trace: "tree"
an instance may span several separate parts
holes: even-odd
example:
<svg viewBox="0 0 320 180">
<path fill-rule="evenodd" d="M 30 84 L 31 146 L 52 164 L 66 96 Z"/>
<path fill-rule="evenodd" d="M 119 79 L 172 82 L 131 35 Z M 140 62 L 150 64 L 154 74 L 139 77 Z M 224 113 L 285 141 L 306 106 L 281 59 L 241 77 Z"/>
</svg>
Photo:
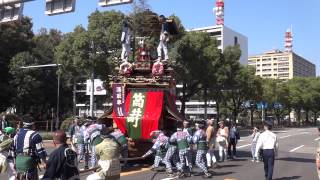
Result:
<svg viewBox="0 0 320 180">
<path fill-rule="evenodd" d="M 9 86 L 9 81 L 13 78 L 9 73 L 9 66 L 11 58 L 18 53 L 21 52 L 30 50 L 33 46 L 32 39 L 34 35 L 32 31 L 32 26 L 31 19 L 24 17 L 19 21 L 4 23 L 0 24 L 0 85 L 1 89 L 0 98 L 0 111 L 5 111 L 11 104 L 9 99 L 13 96 L 12 91 L 12 87 Z"/>
<path fill-rule="evenodd" d="M 44 68 L 40 69 L 36 68 L 32 69 L 21 69 L 22 66 L 38 65 L 47 64 L 51 64 L 55 62 L 54 57 L 54 49 L 60 42 L 62 38 L 61 32 L 54 30 L 47 31 L 46 29 L 41 29 L 39 33 L 32 40 L 34 46 L 31 50 L 22 52 L 15 55 L 10 62 L 10 75 L 14 78 L 9 82 L 13 90 L 13 94 L 11 101 L 16 108 L 19 114 L 32 113 L 35 117 L 40 118 L 44 114 L 50 114 L 50 108 L 54 107 L 56 106 L 57 88 L 57 68 Z M 62 105 L 68 103 L 68 98 L 64 98 L 65 101 L 60 102 Z"/>
<path fill-rule="evenodd" d="M 231 88 L 226 90 L 225 90 L 224 94 L 227 99 L 226 104 L 228 108 L 232 111 L 232 120 L 234 121 L 238 118 L 238 114 L 244 109 L 245 102 L 248 101 L 257 99 L 260 94 L 262 93 L 262 89 L 261 82 L 259 77 L 255 76 L 255 69 L 249 66 L 245 66 L 240 68 L 239 72 L 235 75 L 234 79 L 229 80 L 234 83 L 227 85 Z"/>
<path fill-rule="evenodd" d="M 179 40 L 175 42 L 174 46 L 171 52 L 172 59 L 176 61 L 175 69 L 177 77 L 177 81 L 182 84 L 182 96 L 177 97 L 182 102 L 181 113 L 184 114 L 185 106 L 185 102 L 186 102 L 199 91 L 201 87 L 201 83 L 208 79 L 203 78 L 208 74 L 208 66 L 210 62 L 208 59 L 211 56 L 208 52 L 210 47 L 212 49 L 212 43 L 214 43 L 209 34 L 205 33 L 199 33 L 191 32 L 193 33 L 188 33 Z"/>
</svg>

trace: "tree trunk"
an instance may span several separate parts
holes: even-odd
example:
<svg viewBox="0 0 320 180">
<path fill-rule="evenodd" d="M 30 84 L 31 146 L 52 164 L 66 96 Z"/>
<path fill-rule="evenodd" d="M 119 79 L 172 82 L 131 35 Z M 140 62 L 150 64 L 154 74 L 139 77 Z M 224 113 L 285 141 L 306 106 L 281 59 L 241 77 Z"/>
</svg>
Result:
<svg viewBox="0 0 320 180">
<path fill-rule="evenodd" d="M 298 123 L 300 127 L 301 124 L 301 110 L 299 108 L 297 113 L 298 119 Z"/>
<path fill-rule="evenodd" d="M 74 78 L 73 85 L 73 115 L 76 116 L 76 81 Z"/>
<path fill-rule="evenodd" d="M 316 127 L 317 123 L 317 112 L 314 112 L 314 124 Z"/>
<path fill-rule="evenodd" d="M 183 83 L 182 94 L 181 103 L 181 107 L 180 112 L 184 117 L 185 113 L 185 110 L 186 106 L 185 108 L 186 96 L 186 83 Z"/>
<path fill-rule="evenodd" d="M 291 123 L 291 108 L 288 108 L 288 112 L 290 113 L 288 115 L 289 119 L 288 124 L 290 127 Z"/>
<path fill-rule="evenodd" d="M 306 114 L 306 124 L 309 124 L 309 110 L 307 108 L 305 112 Z"/>
<path fill-rule="evenodd" d="M 253 117 L 254 109 L 252 108 L 250 108 L 250 116 L 251 126 L 253 129 L 254 125 L 254 121 Z"/>
<path fill-rule="evenodd" d="M 216 119 L 217 117 L 217 122 L 219 122 L 220 116 L 220 102 L 218 101 L 216 101 L 216 107 L 217 115 Z"/>
<path fill-rule="evenodd" d="M 204 118 L 206 121 L 207 117 L 207 93 L 208 89 L 206 85 L 204 88 Z"/>
</svg>

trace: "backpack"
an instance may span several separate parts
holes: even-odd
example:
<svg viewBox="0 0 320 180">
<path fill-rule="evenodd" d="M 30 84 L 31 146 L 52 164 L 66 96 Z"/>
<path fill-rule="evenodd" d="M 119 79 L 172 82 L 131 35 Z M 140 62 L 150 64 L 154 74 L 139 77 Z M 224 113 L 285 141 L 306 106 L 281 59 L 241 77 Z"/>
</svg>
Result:
<svg viewBox="0 0 320 180">
<path fill-rule="evenodd" d="M 237 130 L 235 134 L 236 139 L 239 140 L 240 138 L 240 134 L 238 130 Z"/>
<path fill-rule="evenodd" d="M 66 148 L 64 151 L 65 160 L 64 161 L 62 168 L 63 168 L 61 174 L 62 172 L 62 176 L 61 179 L 68 179 L 72 178 L 74 180 L 80 180 L 78 166 L 77 153 L 70 148 Z"/>
</svg>

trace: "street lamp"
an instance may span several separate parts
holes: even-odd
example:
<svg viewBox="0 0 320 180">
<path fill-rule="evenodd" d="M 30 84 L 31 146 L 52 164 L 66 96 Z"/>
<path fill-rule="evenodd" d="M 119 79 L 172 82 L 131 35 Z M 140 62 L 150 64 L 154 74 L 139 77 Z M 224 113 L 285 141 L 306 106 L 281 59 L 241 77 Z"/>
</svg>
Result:
<svg viewBox="0 0 320 180">
<path fill-rule="evenodd" d="M 57 86 L 57 99 L 56 116 L 56 121 L 55 128 L 58 129 L 59 129 L 59 114 L 60 98 L 60 74 L 58 71 Z M 60 65 L 61 67 L 61 64 L 45 64 L 43 65 L 39 65 L 25 66 L 19 67 L 22 69 L 26 69 L 39 68 L 54 67 L 58 67 L 58 70 Z"/>
</svg>

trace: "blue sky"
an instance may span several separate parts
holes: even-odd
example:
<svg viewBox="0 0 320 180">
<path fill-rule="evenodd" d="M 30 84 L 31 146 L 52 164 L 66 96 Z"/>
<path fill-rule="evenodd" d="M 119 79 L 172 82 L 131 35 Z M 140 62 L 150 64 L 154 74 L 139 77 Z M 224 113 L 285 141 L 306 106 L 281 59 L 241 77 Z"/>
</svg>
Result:
<svg viewBox="0 0 320 180">
<path fill-rule="evenodd" d="M 298 0 L 225 0 L 225 25 L 247 36 L 249 41 L 249 55 L 261 53 L 270 50 L 274 48 L 283 49 L 284 43 L 284 33 L 288 27 L 293 26 L 294 42 L 293 44 L 295 52 L 316 64 L 317 68 L 317 73 L 319 76 L 320 70 L 320 0 L 308 0 L 304 1 Z M 64 32 L 71 32 L 75 26 L 81 24 L 86 28 L 88 21 L 87 17 L 95 10 L 107 11 L 112 9 L 119 10 L 125 13 L 131 12 L 131 5 L 116 6 L 104 8 L 98 6 L 98 0 L 77 0 L 76 5 L 76 11 L 72 13 L 54 16 L 47 16 L 44 14 L 45 6 L 45 0 L 37 0 L 25 3 L 24 14 L 32 18 L 34 25 L 34 31 L 37 32 L 41 27 L 58 29 Z M 215 21 L 213 10 L 215 0 L 149 0 L 150 8 L 159 14 L 169 15 L 174 14 L 180 17 L 184 25 L 187 29 L 214 25 Z"/>
</svg>

